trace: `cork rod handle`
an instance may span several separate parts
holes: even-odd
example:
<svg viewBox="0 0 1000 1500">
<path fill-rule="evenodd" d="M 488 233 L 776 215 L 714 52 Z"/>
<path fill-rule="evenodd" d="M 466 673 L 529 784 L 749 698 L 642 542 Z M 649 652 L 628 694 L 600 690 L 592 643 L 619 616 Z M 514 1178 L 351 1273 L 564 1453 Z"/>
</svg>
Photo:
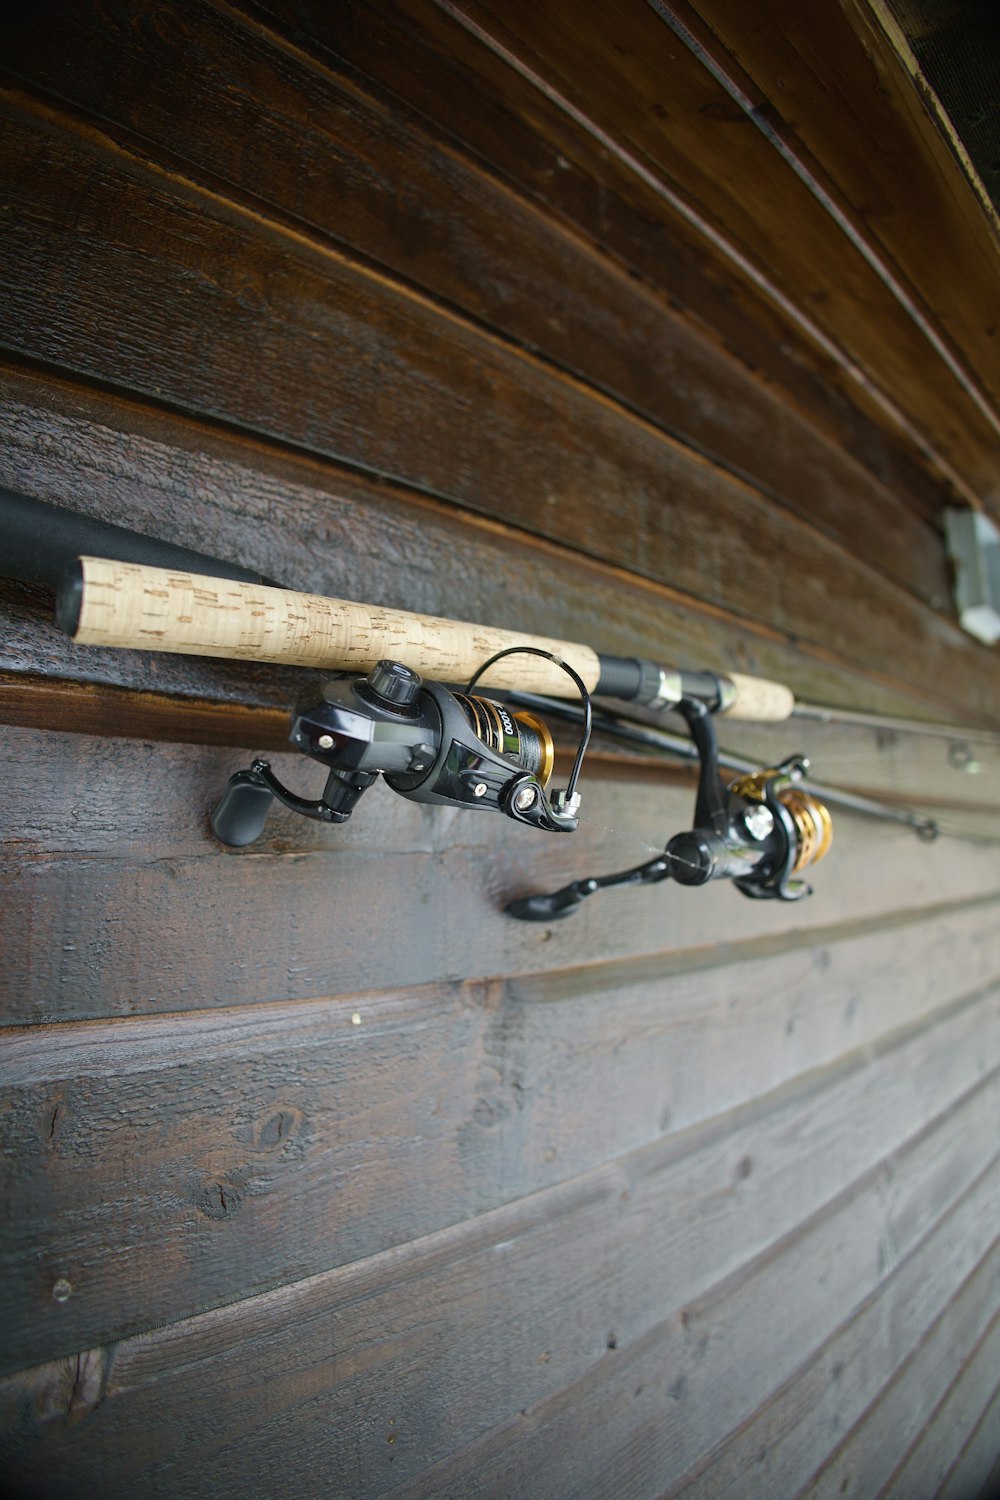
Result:
<svg viewBox="0 0 1000 1500">
<path fill-rule="evenodd" d="M 601 658 L 587 645 L 261 585 L 118 561 L 83 556 L 74 575 L 59 593 L 56 620 L 80 644 L 279 663 L 329 671 L 369 672 L 381 658 L 397 659 L 427 677 L 454 683 L 466 682 L 492 654 L 517 645 L 544 649 L 574 668 L 592 693 L 597 689 L 602 667 Z M 576 696 L 576 686 L 556 665 L 536 656 L 520 655 L 497 662 L 481 680 L 481 686 L 561 697 Z M 738 674 L 728 674 L 736 693 L 726 710 L 729 717 L 764 721 L 787 718 L 795 705 L 791 692 L 780 684 Z"/>
<path fill-rule="evenodd" d="M 725 717 L 749 721 L 770 722 L 785 720 L 793 713 L 796 699 L 790 689 L 780 683 L 742 674 L 726 673 L 735 690 L 735 697 L 723 712 Z"/>
<path fill-rule="evenodd" d="M 424 675 L 448 682 L 467 681 L 489 656 L 510 646 L 539 646 L 573 666 L 591 691 L 601 675 L 597 653 L 582 645 L 343 600 L 128 563 L 82 557 L 82 576 L 71 607 L 60 603 L 60 623 L 82 644 L 281 663 L 328 670 L 368 672 L 380 658 L 397 659 Z M 577 694 L 571 680 L 552 663 L 527 655 L 503 659 L 482 678 L 481 685 L 565 697 Z"/>
</svg>

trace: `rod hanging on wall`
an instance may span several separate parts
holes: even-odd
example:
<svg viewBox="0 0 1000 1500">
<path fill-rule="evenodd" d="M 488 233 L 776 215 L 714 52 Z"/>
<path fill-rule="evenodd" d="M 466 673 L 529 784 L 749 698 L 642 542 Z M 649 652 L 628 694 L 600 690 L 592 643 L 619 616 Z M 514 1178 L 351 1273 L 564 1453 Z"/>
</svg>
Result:
<svg viewBox="0 0 1000 1500">
<path fill-rule="evenodd" d="M 587 645 L 420 614 L 181 571 L 84 556 L 59 586 L 56 621 L 78 644 L 159 651 L 304 666 L 323 671 L 369 671 L 384 657 L 398 657 L 414 670 L 457 683 L 477 673 L 486 658 L 513 648 L 537 648 L 573 666 L 589 692 L 633 702 L 653 710 L 674 708 L 682 699 L 695 698 L 724 716 L 759 721 L 781 721 L 794 709 L 794 695 L 780 683 L 740 674 L 682 670 L 647 661 L 599 654 Z M 553 662 L 537 656 L 524 661 L 506 657 L 490 668 L 487 685 L 495 688 L 521 688 L 560 697 L 575 695 L 576 689 Z"/>
<path fill-rule="evenodd" d="M 794 696 L 784 685 L 748 676 L 667 667 L 648 660 L 601 655 L 588 645 L 282 589 L 240 568 L 221 575 L 213 559 L 101 524 L 94 535 L 117 556 L 67 558 L 67 549 L 90 540 L 78 517 L 57 527 L 52 556 L 47 562 L 38 530 L 46 516 L 24 497 L 2 496 L 17 540 L 10 551 L 18 576 L 56 582 L 56 621 L 78 644 L 298 665 L 337 676 L 306 693 L 292 714 L 291 743 L 328 770 L 324 793 L 312 801 L 288 790 L 262 759 L 233 775 L 212 820 L 219 840 L 237 848 L 256 840 L 274 799 L 299 814 L 330 823 L 344 822 L 380 774 L 399 795 L 424 803 L 491 810 L 548 832 L 571 832 L 579 825 L 577 783 L 592 729 L 591 695 L 615 698 L 651 711 L 674 710 L 685 720 L 700 767 L 692 828 L 671 838 L 662 853 L 634 868 L 571 882 L 556 892 L 518 898 L 506 910 L 522 920 L 549 921 L 566 915 L 599 890 L 671 880 L 690 886 L 728 878 L 745 896 L 793 901 L 811 893 L 800 874 L 827 854 L 833 831 L 826 805 L 805 782 L 809 764 L 800 756 L 724 781 L 714 719 L 723 715 L 755 721 L 785 721 L 795 710 Z M 568 786 L 561 792 L 549 788 L 554 758 L 550 730 L 532 707 L 520 713 L 471 691 L 481 679 L 493 690 L 581 700 L 583 731 Z M 934 837 L 932 821 L 911 819 L 918 832 Z M 468 680 L 464 693 L 445 685 Z"/>
<path fill-rule="evenodd" d="M 288 592 L 260 572 L 0 487 L 0 575 L 56 588 L 65 584 L 83 556 L 171 569 L 211 578 L 238 581 Z M 949 725 L 798 701 L 787 687 L 747 675 L 682 672 L 680 687 L 696 694 L 718 694 L 718 712 L 736 718 L 780 720 L 789 717 L 854 724 L 888 732 L 963 739 L 1000 745 L 1000 732 L 979 725 Z M 554 642 L 570 655 L 577 651 L 591 690 L 653 708 L 669 706 L 670 692 L 679 686 L 668 669 L 627 659 L 598 655 L 589 648 Z M 81 623 L 83 579 L 64 587 L 59 608 L 60 623 L 72 635 Z M 434 619 L 370 606 L 349 605 L 387 623 L 393 615 L 404 631 L 411 621 Z M 539 642 L 536 636 L 490 629 L 488 639 L 509 644 Z M 543 666 L 538 675 L 551 684 L 552 696 L 566 696 L 566 678 Z M 522 671 L 509 669 L 518 690 L 539 691 Z M 482 625 L 459 626 L 478 643 L 485 640 Z M 189 647 L 160 647 L 150 634 L 139 648 L 194 650 Z M 457 677 L 469 676 L 474 666 L 465 658 Z M 249 647 L 239 652 L 240 659 L 259 659 Z M 300 623 L 293 618 L 287 625 L 294 637 Z M 666 679 L 667 695 L 660 697 L 661 672 Z M 217 649 L 204 654 L 230 655 L 229 649 Z M 438 662 L 427 662 L 425 670 L 438 670 Z M 382 642 L 388 650 L 394 644 L 391 636 Z M 433 623 L 455 628 L 453 620 Z M 726 691 L 725 682 L 733 684 L 737 692 Z M 328 618 L 323 619 L 322 630 L 330 629 Z M 619 674 L 614 663 L 627 663 Z M 337 602 L 322 599 L 322 607 Z M 279 612 L 286 614 L 287 599 Z"/>
</svg>

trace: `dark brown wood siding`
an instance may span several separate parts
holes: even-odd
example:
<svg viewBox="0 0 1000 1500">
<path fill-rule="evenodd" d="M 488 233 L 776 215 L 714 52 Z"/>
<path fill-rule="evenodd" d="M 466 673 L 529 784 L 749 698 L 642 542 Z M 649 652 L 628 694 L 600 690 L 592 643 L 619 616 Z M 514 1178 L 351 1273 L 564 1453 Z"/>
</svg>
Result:
<svg viewBox="0 0 1000 1500">
<path fill-rule="evenodd" d="M 1000 746 L 831 722 L 726 726 L 727 745 L 765 765 L 802 749 L 820 779 L 901 801 L 981 838 L 920 843 L 909 828 L 842 813 L 810 902 L 750 903 L 727 886 L 607 894 L 551 928 L 503 916 L 509 897 L 638 861 L 691 821 L 691 775 L 598 745 L 585 772 L 584 824 L 572 838 L 549 837 L 498 818 L 416 807 L 379 786 L 337 831 L 276 811 L 252 851 L 223 850 L 207 823 L 228 774 L 263 747 L 297 788 L 319 773 L 282 751 L 295 670 L 76 648 L 54 628 L 45 591 L 1 581 L 4 1231 L 0 1245 L 3 1481 L 21 1496 L 611 1497 L 987 1494 L 1000 1439 Z M 3 27 L 0 485 L 251 565 L 292 587 L 593 642 L 601 650 L 774 676 L 807 700 L 909 718 L 1000 727 L 1000 657 L 958 629 L 941 529 L 945 505 L 974 504 L 998 515 L 997 231 L 873 4 L 768 5 L 623 3 L 223 0 L 51 1 Z"/>
</svg>

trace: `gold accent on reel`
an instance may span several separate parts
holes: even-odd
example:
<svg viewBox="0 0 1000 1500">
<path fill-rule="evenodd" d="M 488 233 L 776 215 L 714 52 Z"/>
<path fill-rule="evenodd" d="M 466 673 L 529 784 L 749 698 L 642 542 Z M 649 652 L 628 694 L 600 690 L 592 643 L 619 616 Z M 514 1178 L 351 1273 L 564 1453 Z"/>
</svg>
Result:
<svg viewBox="0 0 1000 1500">
<path fill-rule="evenodd" d="M 533 713 L 527 710 L 512 711 L 491 699 L 460 693 L 454 695 L 476 735 L 493 751 L 533 774 L 543 786 L 547 785 L 553 772 L 555 751 L 552 737 L 547 725 Z"/>
<path fill-rule="evenodd" d="M 791 873 L 795 874 L 820 861 L 829 850 L 833 834 L 832 819 L 826 805 L 810 794 L 790 782 L 776 791 L 777 799 L 786 807 L 792 818 L 797 834 L 797 850 Z M 739 778 L 730 785 L 730 791 L 751 801 L 764 802 L 766 784 L 784 773 L 769 769 Z"/>
</svg>

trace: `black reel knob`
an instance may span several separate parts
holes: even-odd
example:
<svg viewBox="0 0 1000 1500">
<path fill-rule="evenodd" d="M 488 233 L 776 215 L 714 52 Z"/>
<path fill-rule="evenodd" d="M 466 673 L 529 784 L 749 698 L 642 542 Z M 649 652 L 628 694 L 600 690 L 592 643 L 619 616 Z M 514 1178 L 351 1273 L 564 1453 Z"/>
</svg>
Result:
<svg viewBox="0 0 1000 1500">
<path fill-rule="evenodd" d="M 409 709 L 416 703 L 422 684 L 421 676 L 401 662 L 384 659 L 378 662 L 367 678 L 367 686 L 372 695 L 388 706 L 398 709 Z"/>
</svg>

